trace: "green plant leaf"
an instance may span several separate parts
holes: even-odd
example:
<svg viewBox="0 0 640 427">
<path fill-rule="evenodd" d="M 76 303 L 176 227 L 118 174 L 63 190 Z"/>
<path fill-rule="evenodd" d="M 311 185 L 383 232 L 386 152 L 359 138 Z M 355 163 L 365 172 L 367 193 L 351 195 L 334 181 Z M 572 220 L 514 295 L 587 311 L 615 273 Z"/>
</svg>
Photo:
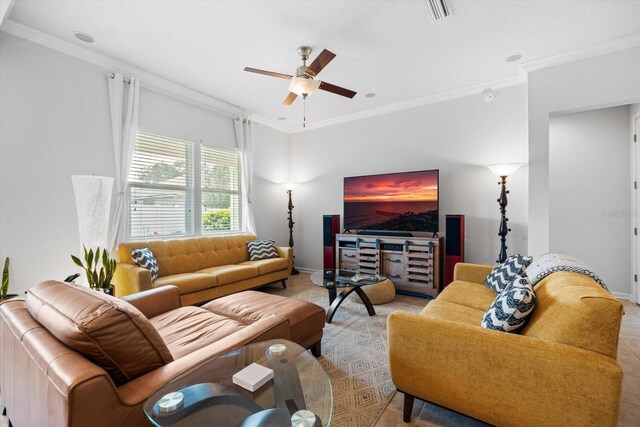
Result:
<svg viewBox="0 0 640 427">
<path fill-rule="evenodd" d="M 92 267 L 94 256 L 93 249 L 90 249 L 87 256 L 87 267 L 90 268 Z"/>
<path fill-rule="evenodd" d="M 71 257 L 74 263 L 80 267 L 84 269 L 85 268 L 81 260 L 75 256 L 73 255 L 71 255 Z"/>
<path fill-rule="evenodd" d="M 4 297 L 6 296 L 8 292 L 9 280 L 9 257 L 6 257 L 5 259 L 2 277 L 2 284 L 0 287 L 0 297 Z"/>
</svg>

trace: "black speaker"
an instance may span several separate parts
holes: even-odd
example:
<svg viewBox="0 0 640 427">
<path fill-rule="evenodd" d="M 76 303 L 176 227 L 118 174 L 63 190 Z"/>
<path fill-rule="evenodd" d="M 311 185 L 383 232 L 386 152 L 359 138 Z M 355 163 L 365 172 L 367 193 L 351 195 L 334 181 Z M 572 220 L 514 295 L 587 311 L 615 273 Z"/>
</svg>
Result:
<svg viewBox="0 0 640 427">
<path fill-rule="evenodd" d="M 340 230 L 340 215 L 323 215 L 323 269 L 335 269 L 336 254 L 335 250 L 336 234 L 339 234 Z"/>
<path fill-rule="evenodd" d="M 445 244 L 445 286 L 453 281 L 453 273 L 455 264 L 459 262 L 464 262 L 464 215 L 446 215 Z"/>
</svg>

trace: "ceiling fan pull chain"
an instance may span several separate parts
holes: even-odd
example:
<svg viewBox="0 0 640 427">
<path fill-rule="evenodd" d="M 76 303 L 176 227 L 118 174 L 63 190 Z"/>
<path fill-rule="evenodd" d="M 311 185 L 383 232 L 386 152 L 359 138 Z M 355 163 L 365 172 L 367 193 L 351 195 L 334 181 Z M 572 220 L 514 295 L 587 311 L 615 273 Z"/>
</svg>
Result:
<svg viewBox="0 0 640 427">
<path fill-rule="evenodd" d="M 306 128 L 306 97 L 303 97 L 303 128 Z"/>
</svg>

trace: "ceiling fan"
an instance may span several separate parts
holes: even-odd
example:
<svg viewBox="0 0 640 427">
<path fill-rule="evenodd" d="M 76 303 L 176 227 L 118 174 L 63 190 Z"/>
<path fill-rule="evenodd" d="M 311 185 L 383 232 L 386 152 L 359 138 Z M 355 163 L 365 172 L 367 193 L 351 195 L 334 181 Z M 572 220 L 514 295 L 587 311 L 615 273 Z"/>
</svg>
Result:
<svg viewBox="0 0 640 427">
<path fill-rule="evenodd" d="M 329 50 L 325 49 L 317 56 L 310 66 L 306 66 L 306 62 L 309 58 L 312 50 L 309 46 L 300 46 L 297 50 L 304 64 L 296 69 L 296 76 L 253 68 L 245 67 L 244 71 L 290 80 L 289 93 L 283 102 L 284 105 L 291 105 L 299 95 L 304 99 L 319 89 L 350 98 L 352 98 L 357 94 L 354 91 L 325 82 L 314 79 L 329 63 L 336 55 Z"/>
</svg>

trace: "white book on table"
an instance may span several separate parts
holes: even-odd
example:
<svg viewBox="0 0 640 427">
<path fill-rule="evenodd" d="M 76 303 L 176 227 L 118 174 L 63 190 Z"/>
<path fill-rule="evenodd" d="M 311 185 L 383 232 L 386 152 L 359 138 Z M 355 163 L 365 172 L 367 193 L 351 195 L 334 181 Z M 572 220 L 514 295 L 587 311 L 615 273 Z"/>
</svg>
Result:
<svg viewBox="0 0 640 427">
<path fill-rule="evenodd" d="M 271 369 L 255 363 L 253 363 L 232 376 L 233 383 L 250 391 L 255 391 L 274 377 L 274 371 Z"/>
</svg>

